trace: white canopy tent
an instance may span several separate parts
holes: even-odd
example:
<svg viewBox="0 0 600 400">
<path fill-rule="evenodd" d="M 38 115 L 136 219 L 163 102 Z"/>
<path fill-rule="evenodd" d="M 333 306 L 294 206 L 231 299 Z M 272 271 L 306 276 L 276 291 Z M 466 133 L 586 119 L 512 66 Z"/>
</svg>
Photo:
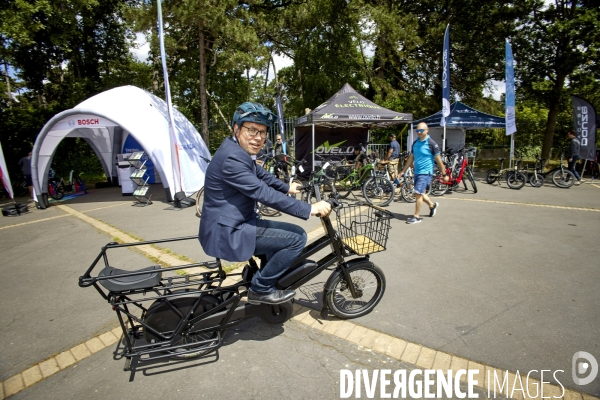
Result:
<svg viewBox="0 0 600 400">
<path fill-rule="evenodd" d="M 117 175 L 116 164 L 116 157 L 120 153 L 126 136 L 131 135 L 142 147 L 154 165 L 164 186 L 168 201 L 172 201 L 178 187 L 188 196 L 200 189 L 203 185 L 207 163 L 201 157 L 210 158 L 210 154 L 199 133 L 185 116 L 175 109 L 173 114 L 175 137 L 175 147 L 169 135 L 169 120 L 165 101 L 139 88 L 132 86 L 124 86 L 109 90 L 87 99 L 72 109 L 61 112 L 48 121 L 37 137 L 32 153 L 32 177 L 35 193 L 48 194 L 48 173 L 55 150 L 64 138 L 81 137 L 90 145 L 100 160 L 109 180 L 114 181 Z M 41 208 L 46 208 L 46 200 L 37 202 Z"/>
</svg>

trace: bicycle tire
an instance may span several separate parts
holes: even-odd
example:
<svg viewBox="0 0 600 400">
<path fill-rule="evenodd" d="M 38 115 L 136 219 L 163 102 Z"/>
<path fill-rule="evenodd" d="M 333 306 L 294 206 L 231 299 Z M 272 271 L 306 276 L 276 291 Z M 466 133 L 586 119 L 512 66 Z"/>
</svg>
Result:
<svg viewBox="0 0 600 400">
<path fill-rule="evenodd" d="M 514 172 L 507 174 L 507 176 L 506 181 L 508 186 L 512 189 L 518 190 L 522 188 L 525 184 L 527 181 L 527 179 L 523 173 L 519 172 Z"/>
<path fill-rule="evenodd" d="M 473 175 L 470 169 L 467 169 L 467 177 L 473 189 L 473 193 L 477 193 L 477 188 L 475 180 Z"/>
<path fill-rule="evenodd" d="M 63 184 L 61 183 L 57 183 L 59 184 L 50 184 L 49 187 L 49 193 L 52 198 L 56 200 L 59 200 L 63 198 L 65 194 L 65 190 Z"/>
<path fill-rule="evenodd" d="M 486 178 L 486 183 L 491 184 L 495 183 L 498 179 L 499 170 L 497 169 L 491 169 L 487 171 Z"/>
<path fill-rule="evenodd" d="M 341 159 L 336 157 L 330 157 L 324 162 L 328 162 L 329 166 L 324 170 L 325 176 L 332 181 L 336 179 L 336 170 L 337 170 L 336 166 L 340 163 L 341 163 Z"/>
<path fill-rule="evenodd" d="M 372 176 L 363 183 L 362 188 L 362 192 L 365 199 L 369 204 L 379 206 L 388 206 L 393 199 L 395 194 L 395 188 L 392 182 L 388 178 L 377 176 Z"/>
<path fill-rule="evenodd" d="M 173 332 L 182 319 L 173 308 L 175 308 L 182 315 L 186 315 L 197 299 L 197 296 L 187 296 L 183 297 L 178 297 L 170 300 L 160 299 L 154 302 L 149 308 L 144 318 L 144 324 L 157 331 L 163 333 Z M 172 345 L 177 345 L 217 339 L 217 331 L 202 332 L 193 334 L 193 326 L 188 330 L 184 331 L 185 335 L 180 335 L 172 340 Z M 214 348 L 206 349 L 208 344 L 200 344 L 197 351 L 184 354 L 180 354 L 182 350 L 173 350 L 167 351 L 172 359 L 193 359 L 204 355 L 214 350 Z M 222 302 L 217 297 L 205 293 L 194 311 L 194 315 L 199 315 L 217 306 Z M 149 343 L 160 341 L 162 340 L 154 335 L 149 329 L 144 329 L 145 340 Z M 192 334 L 188 333 L 192 330 Z"/>
<path fill-rule="evenodd" d="M 357 299 L 353 299 L 341 269 L 337 269 L 330 277 L 325 285 L 327 305 L 330 311 L 339 318 L 346 319 L 356 318 L 367 314 L 372 311 L 382 298 L 386 287 L 386 281 L 382 270 L 370 261 L 364 260 L 349 267 L 347 271 L 359 295 Z"/>
<path fill-rule="evenodd" d="M 545 182 L 545 179 L 543 175 L 541 174 L 532 174 L 529 179 L 529 182 L 532 187 L 534 187 L 538 188 L 543 186 Z"/>
<path fill-rule="evenodd" d="M 280 212 L 278 210 L 268 206 L 262 203 L 258 203 L 258 210 L 260 214 L 264 216 L 271 217 L 276 215 Z"/>
<path fill-rule="evenodd" d="M 402 186 L 401 191 L 401 196 L 406 202 L 411 203 L 415 203 L 416 199 L 414 195 L 414 182 L 412 178 L 407 178 Z"/>
<path fill-rule="evenodd" d="M 565 169 L 565 170 L 558 169 L 558 170 L 554 172 L 552 176 L 552 180 L 555 185 L 560 188 L 570 188 L 574 184 L 576 179 L 574 175 L 571 171 Z"/>
<path fill-rule="evenodd" d="M 446 193 L 448 189 L 448 185 L 444 184 L 436 179 L 435 175 L 430 183 L 431 191 L 431 195 L 436 196 L 442 196 Z"/>
<path fill-rule="evenodd" d="M 202 211 L 204 196 L 204 187 L 203 187 L 197 192 L 196 199 L 196 216 L 200 218 L 202 215 Z"/>
</svg>

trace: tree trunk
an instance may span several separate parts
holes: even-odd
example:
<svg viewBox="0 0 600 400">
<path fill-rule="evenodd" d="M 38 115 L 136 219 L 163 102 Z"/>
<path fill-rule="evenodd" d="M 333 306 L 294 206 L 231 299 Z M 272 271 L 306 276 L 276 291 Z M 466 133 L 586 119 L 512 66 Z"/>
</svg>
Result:
<svg viewBox="0 0 600 400">
<path fill-rule="evenodd" d="M 199 20 L 199 53 L 200 75 L 200 95 L 201 115 L 202 137 L 206 145 L 209 146 L 209 134 L 208 107 L 206 93 L 207 93 L 206 82 L 206 73 L 205 42 L 203 21 Z"/>
<path fill-rule="evenodd" d="M 545 158 L 548 159 L 553 145 L 554 132 L 558 115 L 560 110 L 560 104 L 565 80 L 565 76 L 559 75 L 557 78 L 555 85 L 550 97 L 548 117 L 545 132 L 541 158 Z"/>
<path fill-rule="evenodd" d="M 3 60 L 3 61 L 5 69 L 5 79 L 6 83 L 8 100 L 8 104 L 9 108 L 12 108 L 12 103 L 11 98 L 12 98 L 10 86 L 10 81 L 8 73 L 8 69 L 6 59 Z"/>
</svg>

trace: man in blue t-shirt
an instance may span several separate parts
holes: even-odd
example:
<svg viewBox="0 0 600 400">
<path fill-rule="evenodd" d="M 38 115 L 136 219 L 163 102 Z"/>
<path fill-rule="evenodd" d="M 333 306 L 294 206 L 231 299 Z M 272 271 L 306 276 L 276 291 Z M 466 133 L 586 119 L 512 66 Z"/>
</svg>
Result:
<svg viewBox="0 0 600 400">
<path fill-rule="evenodd" d="M 420 211 L 423 201 L 429 206 L 429 216 L 433 217 L 436 213 L 439 203 L 431 201 L 426 194 L 426 189 L 430 182 L 434 171 L 434 161 L 436 161 L 441 172 L 442 170 L 444 183 L 449 180 L 443 163 L 440 156 L 439 146 L 428 136 L 428 128 L 426 123 L 422 122 L 418 124 L 416 131 L 418 138 L 413 144 L 411 153 L 402 170 L 399 175 L 401 177 L 408 168 L 414 163 L 414 192 L 416 203 L 415 214 L 405 222 L 408 224 L 412 224 L 421 222 Z"/>
</svg>

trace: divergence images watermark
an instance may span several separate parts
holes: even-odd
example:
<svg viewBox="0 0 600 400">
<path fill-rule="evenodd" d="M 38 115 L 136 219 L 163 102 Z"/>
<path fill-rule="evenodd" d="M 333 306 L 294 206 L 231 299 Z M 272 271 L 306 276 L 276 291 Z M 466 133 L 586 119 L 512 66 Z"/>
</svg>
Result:
<svg viewBox="0 0 600 400">
<path fill-rule="evenodd" d="M 477 369 L 470 370 L 462 369 L 455 371 L 451 370 L 415 369 L 409 373 L 405 370 L 376 369 L 371 372 L 367 370 L 358 370 L 354 371 L 344 369 L 340 371 L 340 398 L 361 398 L 364 392 L 365 398 L 373 398 L 377 395 L 381 398 L 411 398 L 415 399 L 426 398 L 479 398 L 479 394 L 474 391 L 475 386 L 484 387 L 489 398 L 495 398 L 500 394 L 513 398 L 518 394 L 524 398 L 562 398 L 565 394 L 565 389 L 559 378 L 560 373 L 564 373 L 564 370 L 532 370 L 525 374 L 520 374 L 518 370 L 514 375 L 508 371 L 488 370 L 485 384 L 477 380 L 483 378 Z M 587 352 L 580 351 L 574 354 L 572 361 L 572 375 L 574 383 L 578 385 L 587 385 L 595 379 L 598 373 L 598 364 L 595 358 Z M 562 392 L 559 396 L 548 396 L 548 387 L 550 374 L 560 387 Z M 540 372 L 541 380 L 530 378 L 531 374 Z M 379 393 L 375 392 L 379 385 Z"/>
</svg>

